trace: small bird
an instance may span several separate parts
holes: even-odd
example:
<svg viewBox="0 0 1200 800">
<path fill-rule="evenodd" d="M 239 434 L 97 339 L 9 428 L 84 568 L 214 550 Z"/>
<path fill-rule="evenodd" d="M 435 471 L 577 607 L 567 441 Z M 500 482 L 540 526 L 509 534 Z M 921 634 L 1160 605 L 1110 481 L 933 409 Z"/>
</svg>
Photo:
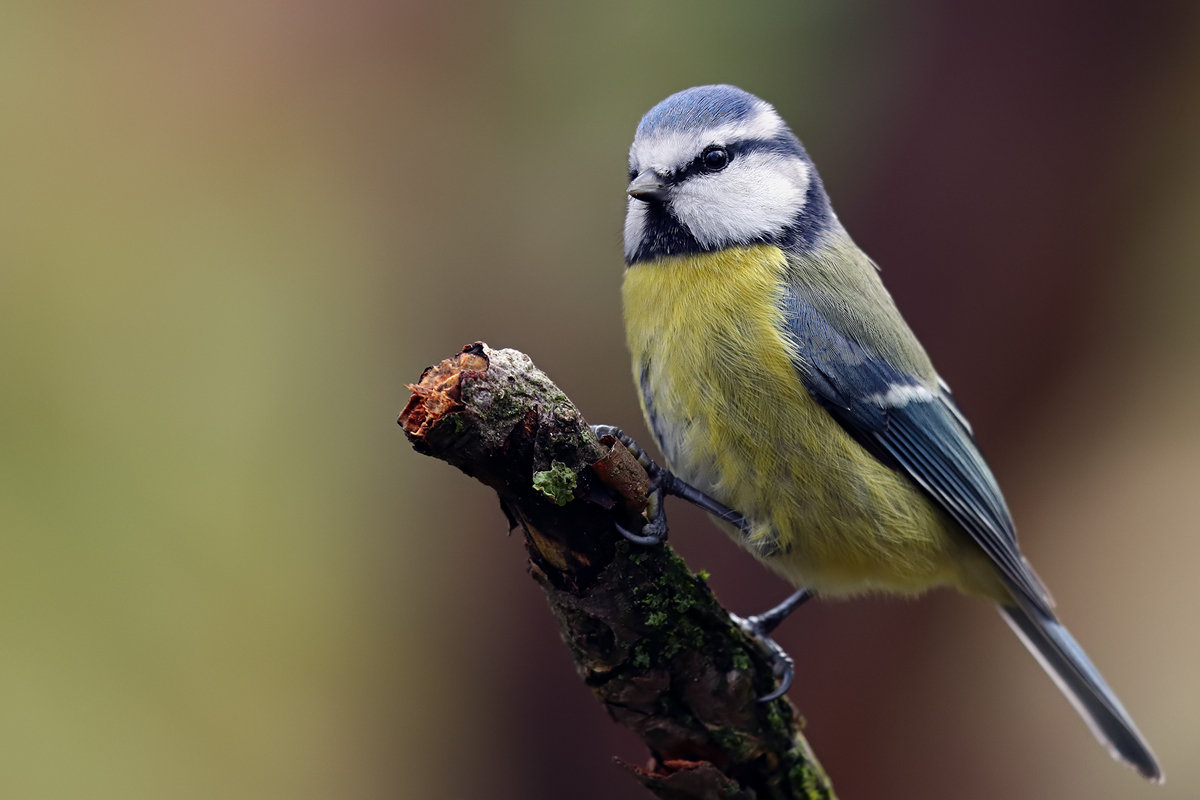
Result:
<svg viewBox="0 0 1200 800">
<path fill-rule="evenodd" d="M 680 91 L 653 107 L 640 122 L 630 151 L 623 296 L 626 331 L 643 412 L 668 466 L 657 473 L 658 488 L 694 501 L 716 515 L 718 524 L 759 560 L 801 589 L 779 610 L 755 619 L 764 635 L 787 611 L 812 595 L 834 597 L 877 591 L 912 595 L 943 585 L 993 603 L 1112 755 L 1152 781 L 1163 780 L 1156 758 L 1116 696 L 1053 612 L 1051 596 L 1018 549 L 1013 521 L 994 478 L 976 447 L 970 426 L 882 283 L 876 265 L 852 241 L 833 210 L 811 158 L 771 104 L 730 85 L 712 85 Z M 641 534 L 625 532 L 633 540 L 652 545 L 665 535 L 665 519 L 656 508 Z"/>
</svg>

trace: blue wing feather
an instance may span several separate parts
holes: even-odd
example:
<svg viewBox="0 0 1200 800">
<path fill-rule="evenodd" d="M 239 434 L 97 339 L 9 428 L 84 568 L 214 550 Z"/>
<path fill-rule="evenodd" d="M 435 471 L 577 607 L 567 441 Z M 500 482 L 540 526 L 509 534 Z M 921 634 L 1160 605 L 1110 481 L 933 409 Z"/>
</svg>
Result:
<svg viewBox="0 0 1200 800">
<path fill-rule="evenodd" d="M 920 379 L 886 362 L 868 347 L 838 332 L 812 305 L 790 289 L 785 289 L 781 302 L 788 334 L 795 344 L 795 366 L 806 388 L 856 440 L 887 464 L 907 475 L 969 534 L 997 566 L 1011 588 L 1026 596 L 1035 606 L 1050 612 L 1049 596 L 1018 550 L 1014 525 L 999 488 L 977 448 L 969 428 L 942 383 L 930 389 Z"/>
</svg>

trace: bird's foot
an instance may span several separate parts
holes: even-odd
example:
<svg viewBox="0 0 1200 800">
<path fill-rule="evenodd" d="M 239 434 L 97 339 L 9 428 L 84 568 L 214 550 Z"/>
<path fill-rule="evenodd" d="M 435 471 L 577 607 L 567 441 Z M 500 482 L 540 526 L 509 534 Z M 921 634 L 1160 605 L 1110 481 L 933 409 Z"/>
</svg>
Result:
<svg viewBox="0 0 1200 800">
<path fill-rule="evenodd" d="M 794 678 L 794 661 L 787 653 L 770 635 L 780 623 L 796 609 L 814 596 L 810 590 L 801 588 L 778 605 L 762 614 L 744 618 L 731 613 L 730 617 L 739 628 L 758 643 L 766 654 L 771 664 L 773 674 L 778 682 L 777 688 L 765 696 L 758 698 L 759 702 L 769 702 L 782 696 L 789 690 Z"/>
<path fill-rule="evenodd" d="M 655 463 L 634 440 L 617 427 L 608 425 L 594 425 L 590 427 L 598 440 L 608 435 L 621 442 L 630 452 L 645 470 L 650 480 L 649 502 L 645 512 L 646 521 L 637 534 L 614 522 L 617 531 L 626 539 L 636 544 L 647 546 L 655 546 L 666 542 L 668 529 L 665 511 L 663 476 L 671 476 L 668 472 Z"/>
<path fill-rule="evenodd" d="M 651 505 L 646 512 L 651 521 L 646 526 L 654 525 L 661 516 L 662 528 L 661 542 L 666 540 L 666 522 L 662 502 L 665 495 L 673 495 L 685 500 L 726 522 L 733 524 L 746 534 L 750 533 L 750 525 L 741 515 L 682 480 L 652 460 L 634 439 L 615 426 L 605 425 L 592 425 L 592 429 L 597 438 L 611 436 L 623 444 L 647 472 L 651 485 Z M 639 541 L 618 525 L 618 530 L 631 541 Z"/>
<path fill-rule="evenodd" d="M 649 497 L 649 504 L 645 513 L 649 520 L 642 526 L 640 534 L 628 530 L 617 522 L 613 523 L 619 533 L 628 540 L 636 544 L 647 546 L 654 546 L 662 544 L 667 540 L 668 530 L 662 488 L 652 486 Z"/>
</svg>

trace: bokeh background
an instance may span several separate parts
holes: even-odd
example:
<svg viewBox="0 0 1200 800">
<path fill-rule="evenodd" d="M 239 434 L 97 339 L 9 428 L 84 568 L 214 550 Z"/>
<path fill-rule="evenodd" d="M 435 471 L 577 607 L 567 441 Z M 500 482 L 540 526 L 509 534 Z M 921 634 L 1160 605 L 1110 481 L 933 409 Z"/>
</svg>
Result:
<svg viewBox="0 0 1200 800">
<path fill-rule="evenodd" d="M 421 369 L 476 339 L 529 352 L 593 420 L 620 424 L 647 441 L 629 376 L 619 308 L 625 151 L 641 113 L 667 94 L 699 83 L 733 82 L 772 101 L 809 146 L 847 228 L 883 268 L 886 281 L 972 420 L 1012 505 L 1026 552 L 1056 594 L 1062 615 L 1109 678 L 1160 755 L 1169 783 L 1152 788 L 1111 762 L 1007 628 L 983 605 L 939 592 L 918 602 L 878 599 L 806 607 L 779 635 L 799 663 L 794 697 L 808 720 L 808 734 L 844 798 L 1193 798 L 1200 792 L 1200 147 L 1200 16 L 1194 3 L 1076 0 L 870 2 L 464 3 L 361 0 L 216 0 L 195 4 L 9 0 L 0 6 L 0 796 L 15 798 L 634 798 L 641 792 L 610 758 L 645 759 L 638 742 L 607 719 L 580 683 L 492 495 L 463 475 L 410 451 L 394 421 Z M 672 506 L 673 541 L 733 610 L 760 611 L 787 591 L 689 508 Z"/>
</svg>

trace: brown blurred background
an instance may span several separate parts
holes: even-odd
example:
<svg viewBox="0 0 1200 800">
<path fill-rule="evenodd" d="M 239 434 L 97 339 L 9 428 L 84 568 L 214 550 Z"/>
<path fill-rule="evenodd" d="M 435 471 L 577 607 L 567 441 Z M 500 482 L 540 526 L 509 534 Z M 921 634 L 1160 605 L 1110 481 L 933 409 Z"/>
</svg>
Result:
<svg viewBox="0 0 1200 800">
<path fill-rule="evenodd" d="M 1192 3 L 1015 0 L 1004 4 L 848 2 L 513 4 L 299 0 L 220 0 L 198 4 L 13 0 L 0 6 L 0 796 L 16 798 L 640 798 L 610 756 L 644 759 L 640 745 L 606 718 L 578 680 L 492 495 L 468 478 L 410 451 L 394 421 L 421 369 L 475 339 L 528 351 L 594 421 L 618 423 L 645 439 L 627 366 L 619 304 L 625 152 L 640 115 L 665 95 L 698 83 L 732 82 L 773 102 L 810 148 L 845 224 L 871 255 L 971 418 L 1012 505 L 1027 553 L 1056 594 L 1061 612 L 1152 741 L 1169 775 L 1165 788 L 1149 787 L 1113 763 L 990 608 L 940 592 L 918 602 L 874 599 L 805 608 L 779 635 L 799 663 L 794 697 L 843 798 L 1193 798 L 1200 792 L 1200 314 L 1200 16 Z M 760 611 L 787 591 L 690 509 L 674 505 L 673 542 L 735 611 Z"/>
</svg>

